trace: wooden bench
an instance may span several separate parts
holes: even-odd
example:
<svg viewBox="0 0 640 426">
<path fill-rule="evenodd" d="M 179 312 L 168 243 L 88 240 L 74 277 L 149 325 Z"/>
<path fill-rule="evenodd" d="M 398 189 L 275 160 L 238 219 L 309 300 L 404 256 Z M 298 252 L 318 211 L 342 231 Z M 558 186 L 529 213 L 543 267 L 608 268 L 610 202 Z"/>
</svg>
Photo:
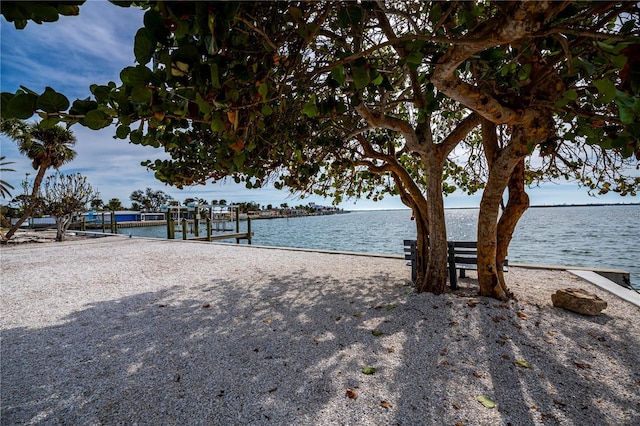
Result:
<svg viewBox="0 0 640 426">
<path fill-rule="evenodd" d="M 458 278 L 456 272 L 458 269 L 460 278 L 464 278 L 466 269 L 477 270 L 477 242 L 465 241 L 447 241 L 448 253 L 448 267 L 450 286 L 453 291 L 458 288 L 457 282 Z M 412 282 L 415 283 L 417 276 L 416 259 L 417 255 L 416 244 L 416 240 L 404 240 L 404 251 L 405 259 L 408 260 L 407 265 L 412 267 Z M 504 267 L 504 271 L 508 272 L 508 260 L 505 258 Z"/>
</svg>

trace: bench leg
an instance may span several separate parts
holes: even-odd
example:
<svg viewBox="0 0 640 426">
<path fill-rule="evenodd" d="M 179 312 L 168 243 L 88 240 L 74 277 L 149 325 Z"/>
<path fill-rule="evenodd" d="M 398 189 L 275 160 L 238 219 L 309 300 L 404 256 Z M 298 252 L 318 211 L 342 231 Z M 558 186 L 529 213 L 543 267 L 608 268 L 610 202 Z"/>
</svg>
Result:
<svg viewBox="0 0 640 426">
<path fill-rule="evenodd" d="M 460 269 L 459 272 L 459 277 L 462 278 L 466 278 L 466 270 L 464 269 Z"/>
<path fill-rule="evenodd" d="M 457 278 L 455 264 L 451 265 L 450 263 L 448 270 L 449 268 L 449 274 L 450 286 L 452 290 L 457 290 L 458 287 L 457 282 Z"/>
</svg>

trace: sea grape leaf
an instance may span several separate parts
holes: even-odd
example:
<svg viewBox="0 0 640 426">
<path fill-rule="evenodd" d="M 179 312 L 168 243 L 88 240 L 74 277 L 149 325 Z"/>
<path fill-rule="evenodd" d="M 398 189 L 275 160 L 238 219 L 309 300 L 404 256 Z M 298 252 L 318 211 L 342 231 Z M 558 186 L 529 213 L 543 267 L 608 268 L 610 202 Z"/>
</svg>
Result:
<svg viewBox="0 0 640 426">
<path fill-rule="evenodd" d="M 497 405 L 496 404 L 493 400 L 486 396 L 482 395 L 481 395 L 477 397 L 477 399 L 481 404 L 487 408 L 493 408 Z"/>
<path fill-rule="evenodd" d="M 354 67 L 352 71 L 354 84 L 356 89 L 360 89 L 368 85 L 370 81 L 369 77 L 369 73 L 366 67 L 362 66 L 363 67 Z"/>
<path fill-rule="evenodd" d="M 153 35 L 149 30 L 145 28 L 140 28 L 137 32 L 134 39 L 134 54 L 137 61 L 141 64 L 147 64 L 151 59 L 155 51 L 155 44 L 153 40 Z"/>
<path fill-rule="evenodd" d="M 37 107 L 42 110 L 48 113 L 53 113 L 62 111 L 66 111 L 69 107 L 70 103 L 68 99 L 63 95 L 57 92 L 50 87 L 46 87 L 44 93 L 40 95 L 37 101 Z"/>
<path fill-rule="evenodd" d="M 378 370 L 374 367 L 370 367 L 366 366 L 368 367 L 363 367 L 361 371 L 362 371 L 363 374 L 369 375 L 373 375 Z"/>
<path fill-rule="evenodd" d="M 598 90 L 599 95 L 600 95 L 598 100 L 603 103 L 608 103 L 612 101 L 616 98 L 616 86 L 611 80 L 607 79 L 601 79 L 593 82 L 593 84 Z"/>
<path fill-rule="evenodd" d="M 31 117 L 35 110 L 38 97 L 28 93 L 18 93 L 9 101 L 5 110 L 3 110 L 3 115 L 7 113 L 7 116 L 2 118 L 10 118 L 27 119 Z"/>
<path fill-rule="evenodd" d="M 84 119 L 84 125 L 88 127 L 93 130 L 98 130 L 106 127 L 111 124 L 112 120 L 104 111 L 98 109 L 92 110 L 87 113 Z"/>
</svg>

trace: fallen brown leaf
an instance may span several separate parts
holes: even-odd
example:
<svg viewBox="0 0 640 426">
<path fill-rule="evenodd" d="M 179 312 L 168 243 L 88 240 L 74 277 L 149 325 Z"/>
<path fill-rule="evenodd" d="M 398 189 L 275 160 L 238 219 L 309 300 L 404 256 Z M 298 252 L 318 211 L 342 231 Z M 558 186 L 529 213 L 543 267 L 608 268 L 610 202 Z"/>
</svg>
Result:
<svg viewBox="0 0 640 426">
<path fill-rule="evenodd" d="M 167 306 L 167 304 L 159 304 L 159 307 L 162 308 L 166 308 Z"/>
<path fill-rule="evenodd" d="M 395 351 L 396 350 L 392 347 L 388 347 L 390 348 L 387 348 L 387 352 L 390 353 L 394 353 Z"/>
<path fill-rule="evenodd" d="M 508 354 L 504 354 L 503 353 L 502 358 L 506 360 L 510 360 L 511 359 L 509 355 Z"/>
<path fill-rule="evenodd" d="M 482 378 L 483 376 L 479 373 L 475 371 L 474 370 L 473 375 L 474 377 L 478 378 Z"/>
<path fill-rule="evenodd" d="M 458 410 L 462 407 L 461 406 L 459 403 L 453 403 L 453 407 Z"/>
<path fill-rule="evenodd" d="M 263 321 L 263 322 L 268 324 L 268 323 L 272 322 L 272 319 L 270 318 L 265 318 Z"/>
<path fill-rule="evenodd" d="M 548 344 L 553 344 L 553 341 L 551 339 L 547 339 L 544 341 Z"/>
<path fill-rule="evenodd" d="M 203 305 L 202 308 L 209 308 L 212 306 L 208 303 L 207 303 Z"/>
<path fill-rule="evenodd" d="M 380 403 L 380 405 L 384 408 L 388 409 L 392 408 L 392 405 L 387 402 L 388 401 L 382 400 Z"/>
<path fill-rule="evenodd" d="M 358 396 L 356 392 L 349 388 L 346 389 L 346 394 L 348 398 L 353 399 L 357 399 L 357 395 Z"/>
<path fill-rule="evenodd" d="M 574 361 L 574 363 L 578 368 L 585 369 L 589 369 L 592 367 L 587 363 L 576 361 Z"/>
<path fill-rule="evenodd" d="M 476 300 L 470 300 L 468 301 L 467 302 L 467 306 L 472 307 L 472 308 L 476 306 L 478 303 L 478 301 Z"/>
<path fill-rule="evenodd" d="M 521 312 L 519 312 L 518 311 L 517 316 L 524 320 L 526 320 L 528 318 L 527 315 Z"/>
</svg>

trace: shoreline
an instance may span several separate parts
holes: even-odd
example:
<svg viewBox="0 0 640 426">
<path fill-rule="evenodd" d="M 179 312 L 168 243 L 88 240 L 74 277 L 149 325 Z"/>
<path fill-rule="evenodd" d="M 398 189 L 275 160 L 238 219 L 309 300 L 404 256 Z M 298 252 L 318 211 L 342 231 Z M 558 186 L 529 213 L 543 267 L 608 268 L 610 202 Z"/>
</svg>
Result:
<svg viewBox="0 0 640 426">
<path fill-rule="evenodd" d="M 67 423 L 340 424 L 591 424 L 614 425 L 640 423 L 640 370 L 640 339 L 639 308 L 567 272 L 511 268 L 507 279 L 518 300 L 506 303 L 475 296 L 475 274 L 461 280 L 461 292 L 439 296 L 412 293 L 404 259 L 295 251 L 230 244 L 195 244 L 191 242 L 115 237 L 78 240 L 54 244 L 28 244 L 0 249 L 3 267 L 0 323 L 2 327 L 2 424 Z M 550 293 L 565 287 L 581 287 L 602 297 L 610 306 L 598 317 L 585 317 L 550 306 Z M 498 404 L 489 410 L 476 400 L 485 395 Z M 363 367 L 376 367 L 375 375 L 362 374 Z M 351 389 L 358 397 L 348 398 L 346 390 Z M 520 360 L 528 362 L 529 369 L 518 365 Z"/>
</svg>

